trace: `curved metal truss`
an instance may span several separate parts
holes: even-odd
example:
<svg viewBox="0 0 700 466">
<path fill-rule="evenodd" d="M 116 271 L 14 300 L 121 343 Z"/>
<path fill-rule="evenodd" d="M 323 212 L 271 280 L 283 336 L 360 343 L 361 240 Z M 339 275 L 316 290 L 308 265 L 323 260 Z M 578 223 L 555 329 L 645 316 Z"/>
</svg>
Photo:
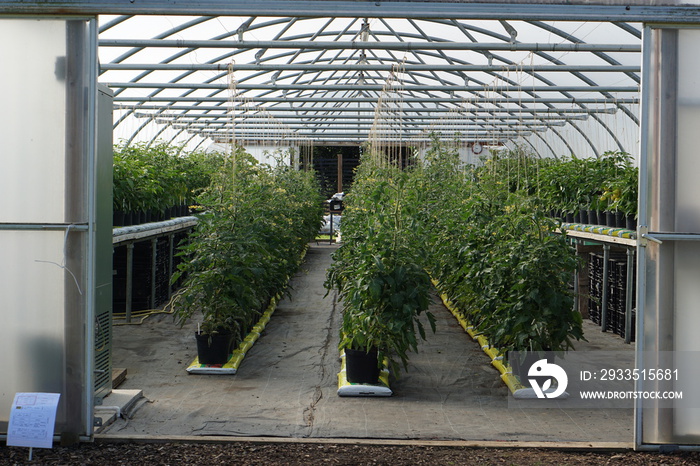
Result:
<svg viewBox="0 0 700 466">
<path fill-rule="evenodd" d="M 468 144 L 523 144 L 542 156 L 597 156 L 608 150 L 637 151 L 641 45 L 641 25 L 618 22 L 546 22 L 527 20 L 493 20 L 345 18 L 258 17 L 102 16 L 99 36 L 100 80 L 115 91 L 115 135 L 130 142 L 164 140 L 197 148 L 234 139 L 246 145 L 361 144 L 373 134 L 406 145 L 429 140 L 432 133 Z"/>
</svg>

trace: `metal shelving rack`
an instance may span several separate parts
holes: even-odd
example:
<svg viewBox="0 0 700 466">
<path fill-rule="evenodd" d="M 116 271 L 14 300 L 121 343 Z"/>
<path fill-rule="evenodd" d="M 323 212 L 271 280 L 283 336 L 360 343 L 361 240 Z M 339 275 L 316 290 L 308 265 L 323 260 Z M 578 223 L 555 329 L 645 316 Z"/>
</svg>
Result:
<svg viewBox="0 0 700 466">
<path fill-rule="evenodd" d="M 636 270 L 636 265 L 635 261 L 637 244 L 637 233 L 630 230 L 600 226 L 563 223 L 562 227 L 566 230 L 566 234 L 577 244 L 582 244 L 586 242 L 594 242 L 602 245 L 603 253 L 602 288 L 600 318 L 600 325 L 603 332 L 607 331 L 611 318 L 609 314 L 609 282 L 611 273 L 609 269 L 611 249 L 611 245 L 625 247 L 627 268 L 626 273 L 624 325 L 624 338 L 626 343 L 631 343 L 634 332 L 633 321 L 634 279 Z M 577 294 L 580 281 L 578 270 L 574 281 Z M 578 309 L 578 299 L 576 305 Z"/>
<path fill-rule="evenodd" d="M 187 216 L 160 222 L 156 222 L 133 226 L 116 228 L 113 231 L 113 248 L 126 247 L 126 276 L 125 293 L 126 297 L 125 308 L 125 320 L 130 323 L 132 315 L 132 302 L 134 282 L 134 243 L 151 241 L 150 273 L 151 278 L 150 301 L 151 306 L 155 306 L 156 301 L 157 285 L 156 275 L 159 262 L 157 242 L 159 238 L 168 237 L 168 244 L 167 261 L 168 277 L 172 276 L 174 270 L 175 240 L 175 235 L 189 231 L 197 224 L 197 217 Z M 173 290 L 168 288 L 168 297 Z"/>
</svg>

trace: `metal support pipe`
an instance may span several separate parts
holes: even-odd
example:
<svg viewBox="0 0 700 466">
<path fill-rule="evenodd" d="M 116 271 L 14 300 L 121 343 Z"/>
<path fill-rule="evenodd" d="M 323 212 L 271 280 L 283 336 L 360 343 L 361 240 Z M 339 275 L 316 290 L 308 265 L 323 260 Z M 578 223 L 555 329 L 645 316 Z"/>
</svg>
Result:
<svg viewBox="0 0 700 466">
<path fill-rule="evenodd" d="M 290 133 L 286 135 L 281 132 L 277 133 L 277 137 L 273 137 L 272 133 L 261 132 L 244 133 L 236 132 L 235 137 L 237 139 L 260 138 L 262 140 L 280 139 L 279 135 L 284 139 L 326 137 L 347 137 L 368 138 L 370 133 L 365 133 L 349 132 L 345 133 L 320 131 L 316 132 L 298 132 Z M 462 134 L 466 138 L 474 138 L 498 136 L 499 137 L 515 137 L 526 134 L 530 135 L 533 129 L 529 129 L 525 132 L 508 132 L 502 131 L 483 132 L 463 134 L 460 132 L 439 132 L 443 136 L 450 135 L 450 136 Z M 382 136 L 383 139 L 392 138 L 402 138 L 413 139 L 414 137 L 421 137 L 426 140 L 430 139 L 428 133 L 423 131 L 419 133 L 406 133 L 388 132 L 374 133 L 378 136 Z M 211 137 L 217 137 L 229 138 L 232 136 L 230 132 L 211 130 L 190 131 L 190 132 Z"/>
<path fill-rule="evenodd" d="M 505 124 L 497 125 L 485 124 L 481 126 L 464 126 L 460 127 L 433 125 L 427 128 L 423 127 L 409 127 L 405 124 L 392 126 L 388 125 L 375 126 L 367 125 L 356 125 L 343 126 L 319 124 L 314 126 L 302 125 L 296 125 L 274 128 L 257 125 L 235 125 L 236 134 L 282 135 L 289 134 L 316 134 L 320 132 L 340 132 L 344 130 L 360 133 L 391 134 L 400 132 L 404 134 L 426 134 L 433 132 L 468 135 L 479 134 L 485 134 L 490 131 L 501 132 L 506 131 L 510 132 L 529 131 L 543 132 L 556 125 L 515 125 Z M 172 125 L 172 129 L 180 129 L 197 132 L 204 132 L 226 130 L 231 130 L 230 126 L 226 128 L 212 128 L 208 126 Z"/>
<path fill-rule="evenodd" d="M 359 128 L 355 125 L 341 126 L 328 126 L 320 125 L 304 127 L 300 129 L 294 130 L 284 126 L 275 127 L 269 126 L 259 126 L 241 125 L 241 131 L 235 131 L 236 135 L 243 134 L 258 135 L 262 136 L 274 134 L 278 135 L 285 134 L 296 136 L 302 136 L 308 134 L 317 134 L 323 132 L 327 134 L 334 133 L 340 135 L 373 133 L 374 134 L 401 134 L 406 135 L 429 134 L 435 126 L 427 127 L 419 126 L 414 128 L 403 125 Z M 442 134 L 457 134 L 484 135 L 496 133 L 500 134 L 518 132 L 514 125 L 490 128 L 486 127 L 478 128 L 447 127 L 443 129 L 437 128 Z M 210 132 L 221 133 L 225 132 L 231 133 L 232 129 L 207 126 L 203 128 L 187 128 L 186 131 L 203 133 Z M 528 125 L 526 130 L 531 131 L 535 126 Z M 543 130 L 551 129 L 550 126 L 544 126 Z"/>
<path fill-rule="evenodd" d="M 633 284 L 634 284 L 633 277 L 634 272 L 635 248 L 627 248 L 627 267 L 626 284 L 625 307 L 625 343 L 630 343 L 632 335 L 632 314 Z"/>
<path fill-rule="evenodd" d="M 639 73 L 642 69 L 637 65 L 632 66 L 620 65 L 534 65 L 530 66 L 510 65 L 416 64 L 403 64 L 400 69 L 404 72 L 421 71 L 477 72 L 520 72 L 524 73 L 543 72 L 626 72 Z M 318 63 L 314 64 L 302 63 L 266 64 L 242 63 L 233 65 L 233 71 L 378 71 L 396 71 L 396 64 L 377 64 Z M 102 71 L 122 70 L 143 71 L 216 71 L 229 72 L 230 63 L 207 63 L 203 64 L 187 63 L 160 63 L 156 64 L 142 63 L 104 63 L 99 66 Z"/>
<path fill-rule="evenodd" d="M 151 289 L 150 302 L 151 308 L 156 308 L 156 290 L 157 268 L 157 237 L 151 238 L 151 245 L 152 249 L 151 254 Z"/>
<path fill-rule="evenodd" d="M 66 230 L 79 231 L 88 231 L 90 227 L 86 224 L 74 224 L 62 223 L 40 224 L 29 224 L 7 223 L 0 223 L 0 230 L 36 230 L 40 231 L 45 230 L 55 230 L 62 231 Z"/>
<path fill-rule="evenodd" d="M 692 233 L 664 233 L 650 232 L 641 235 L 641 237 L 655 242 L 658 244 L 663 244 L 664 241 L 700 241 L 700 234 Z"/>
<path fill-rule="evenodd" d="M 169 247 L 168 258 L 168 282 L 167 295 L 169 300 L 172 295 L 173 291 L 173 287 L 170 279 L 173 275 L 174 267 L 174 244 L 175 238 L 173 233 L 168 235 L 168 243 Z"/>
<path fill-rule="evenodd" d="M 263 143 L 257 145 L 274 144 L 295 144 L 312 141 L 317 145 L 348 145 L 353 146 L 361 144 L 368 140 L 368 135 L 334 136 L 328 136 L 320 133 L 318 136 L 310 137 L 288 137 L 275 139 L 268 137 L 253 136 L 243 137 L 236 136 L 235 140 L 244 144 Z M 532 135 L 529 133 L 522 133 L 520 134 L 496 138 L 492 135 L 487 137 L 480 137 L 477 139 L 471 137 L 463 139 L 462 143 L 466 143 L 473 142 L 477 140 L 484 145 L 500 145 L 509 140 L 519 137 L 526 137 Z M 406 144 L 425 143 L 430 143 L 433 139 L 425 135 L 420 137 L 384 137 L 381 141 L 388 142 L 394 142 Z M 199 135 L 203 137 L 210 138 L 215 142 L 223 144 L 229 144 L 232 139 L 231 134 L 228 133 L 224 134 L 217 134 Z"/>
<path fill-rule="evenodd" d="M 603 278 L 602 289 L 601 318 L 601 322 L 602 332 L 607 332 L 607 322 L 608 300 L 608 289 L 609 279 L 608 275 L 609 271 L 609 259 L 610 245 L 607 243 L 603 245 Z"/>
<path fill-rule="evenodd" d="M 579 283 L 580 277 L 579 267 L 577 266 L 574 271 L 574 311 L 579 313 L 580 309 L 579 302 L 580 287 Z M 574 254 L 576 254 L 576 250 L 579 244 L 583 244 L 583 241 L 577 240 L 579 239 L 574 239 L 573 242 L 574 250 Z"/>
<path fill-rule="evenodd" d="M 133 289 L 133 259 L 134 245 L 132 241 L 126 244 L 127 251 L 126 264 L 126 287 L 125 319 L 126 323 L 131 323 Z"/>
<path fill-rule="evenodd" d="M 201 0 L 197 2 L 174 2 L 170 0 L 146 0 L 138 2 L 126 2 L 83 0 L 60 1 L 56 0 L 3 0 L 0 4 L 0 13 L 26 15 L 91 15 L 108 14 L 112 15 L 161 14 L 165 11 L 172 15 L 213 16 L 221 15 L 250 16 L 260 16 L 261 12 L 278 17 L 306 17 L 315 18 L 338 17 L 440 19 L 500 20 L 506 17 L 510 20 L 556 21 L 616 21 L 662 23 L 697 23 L 700 11 L 687 5 L 651 5 L 645 0 L 630 0 L 622 4 L 608 5 L 580 0 L 571 0 L 561 4 L 533 4 L 529 2 L 513 3 L 469 2 L 467 9 L 464 2 L 397 1 L 385 2 L 371 2 L 343 1 L 323 2 L 303 0 L 262 0 L 256 3 L 245 0 Z"/>
<path fill-rule="evenodd" d="M 224 111 L 223 115 L 236 115 L 254 112 L 335 112 L 372 113 L 380 109 L 387 113 L 446 113 L 455 115 L 496 114 L 504 113 L 509 114 L 535 114 L 539 113 L 550 114 L 614 114 L 619 110 L 615 107 L 597 108 L 559 108 L 545 107 L 541 108 L 505 107 L 467 107 L 459 104 L 452 107 L 419 107 L 407 106 L 402 102 L 395 107 L 378 107 L 314 106 L 270 106 L 250 107 L 243 102 L 232 109 L 225 106 L 189 105 L 173 105 L 165 106 L 139 105 L 137 110 L 155 110 L 159 112 L 167 112 L 173 110 L 194 111 Z M 148 117 L 159 116 L 145 113 L 138 113 L 138 117 Z"/>
<path fill-rule="evenodd" d="M 552 98 L 544 97 L 540 98 L 525 97 L 516 99 L 518 104 L 525 105 L 540 103 L 563 104 L 595 104 L 600 105 L 613 104 L 639 104 L 639 98 L 604 98 L 599 99 L 585 98 Z M 158 96 L 140 96 L 136 97 L 126 96 L 117 96 L 113 99 L 118 110 L 123 106 L 115 102 L 139 102 L 138 108 L 142 107 L 141 102 L 231 102 L 231 97 L 206 97 L 172 96 L 168 97 Z M 330 96 L 326 98 L 295 96 L 293 98 L 294 102 L 303 103 L 376 103 L 378 98 L 349 95 L 346 97 Z M 456 102 L 472 104 L 478 104 L 482 102 L 493 102 L 493 98 L 471 99 L 467 101 L 457 101 L 453 98 L 437 97 L 406 97 L 401 98 L 402 103 L 448 103 L 455 104 Z M 250 96 L 242 95 L 239 97 L 251 103 L 289 103 L 291 97 Z M 133 104 L 126 107 L 132 108 Z"/>
<path fill-rule="evenodd" d="M 652 52 L 653 48 L 651 28 L 647 25 L 643 29 L 642 41 L 643 45 L 642 64 L 644 86 L 641 87 L 640 124 L 640 139 L 638 213 L 638 238 L 649 225 L 648 205 L 649 175 L 651 152 L 655 145 L 654 134 L 650 129 L 654 127 L 649 120 L 654 113 L 651 104 L 655 99 L 656 94 L 651 92 L 650 80 L 652 65 Z M 636 250 L 637 256 L 637 280 L 636 299 L 637 311 L 635 355 L 635 367 L 644 369 L 646 362 L 645 352 L 646 348 L 644 334 L 647 322 L 653 322 L 653 315 L 646 308 L 647 255 L 645 246 L 642 241 L 638 241 Z M 636 399 L 634 409 L 634 450 L 641 448 L 643 443 L 643 400 Z M 644 381 L 636 380 L 635 385 L 635 390 L 640 391 L 645 390 Z"/>
<path fill-rule="evenodd" d="M 607 93 L 639 93 L 639 86 L 568 86 L 560 85 L 516 86 L 512 85 L 494 86 L 484 85 L 480 86 L 449 83 L 442 85 L 407 85 L 391 87 L 381 84 L 312 84 L 303 82 L 294 84 L 244 83 L 236 83 L 236 90 L 281 91 L 287 90 L 314 91 L 366 91 L 406 93 L 424 91 L 434 91 L 448 93 L 463 92 L 476 93 L 480 92 L 499 93 L 512 93 L 571 92 L 590 93 L 594 92 Z M 177 82 L 108 82 L 107 86 L 114 89 L 136 88 L 141 89 L 196 89 L 229 90 L 229 83 L 199 83 Z M 503 97 L 491 99 L 493 100 L 502 101 Z M 453 100 L 460 101 L 461 97 L 457 96 Z M 518 101 L 517 97 L 513 97 L 512 101 Z"/>
<path fill-rule="evenodd" d="M 258 121 L 273 124 L 303 122 L 309 120 L 349 120 L 356 121 L 361 120 L 374 121 L 375 117 L 372 112 L 364 112 L 364 114 L 355 115 L 323 114 L 282 114 L 275 116 L 271 116 L 263 114 L 236 115 L 226 114 L 207 114 L 183 113 L 182 116 L 163 114 L 158 115 L 152 114 L 134 114 L 135 117 L 146 119 L 151 118 L 157 123 L 168 124 L 174 122 L 180 123 L 195 122 L 202 120 L 219 120 L 223 122 L 240 121 Z M 450 115 L 433 115 L 427 114 L 415 115 L 387 115 L 385 119 L 399 119 L 404 121 L 417 120 L 412 122 L 419 125 L 421 121 L 427 125 L 439 121 L 482 121 L 488 121 L 489 116 L 481 117 L 466 115 L 460 115 L 450 119 Z M 494 118 L 504 121 L 510 120 L 515 121 L 571 120 L 586 120 L 588 115 L 558 115 L 554 113 L 548 114 L 524 115 L 516 115 L 504 114 Z"/>
<path fill-rule="evenodd" d="M 223 48 L 232 50 L 253 49 L 270 49 L 333 50 L 345 49 L 352 50 L 383 50 L 406 51 L 437 50 L 446 51 L 495 51 L 558 52 L 626 52 L 637 53 L 641 52 L 641 46 L 637 44 L 605 44 L 583 43 L 511 43 L 497 42 L 493 43 L 468 41 L 462 42 L 417 42 L 341 41 L 289 41 L 281 40 L 257 41 L 207 40 L 165 39 L 100 39 L 98 43 L 99 47 L 131 47 L 140 48 L 144 47 L 179 48 Z"/>
<path fill-rule="evenodd" d="M 456 129 L 485 129 L 485 127 L 498 127 L 513 128 L 519 126 L 565 126 L 568 120 L 562 119 L 544 119 L 530 118 L 522 120 L 513 118 L 503 119 L 499 118 L 489 119 L 462 119 L 458 120 L 442 119 L 423 120 L 385 119 L 380 119 L 376 122 L 371 119 L 348 119 L 336 120 L 331 116 L 323 118 L 303 119 L 279 121 L 273 120 L 236 118 L 234 122 L 230 120 L 201 120 L 193 119 L 188 121 L 155 119 L 155 123 L 160 124 L 170 125 L 174 128 L 211 128 L 215 129 L 252 128 L 279 130 L 299 128 L 335 127 L 348 129 L 354 127 L 395 128 L 399 126 L 405 126 L 409 129 L 441 128 Z"/>
<path fill-rule="evenodd" d="M 238 121 L 233 124 L 224 120 L 220 121 L 199 122 L 195 120 L 187 122 L 182 122 L 175 120 L 156 121 L 157 124 L 164 124 L 179 129 L 214 129 L 219 130 L 237 128 L 255 128 L 264 130 L 281 131 L 300 129 L 330 128 L 339 129 L 361 128 L 365 130 L 372 127 L 378 129 L 391 129 L 400 126 L 404 126 L 408 129 L 434 129 L 438 128 L 465 131 L 500 127 L 514 129 L 519 127 L 542 126 L 566 126 L 566 120 L 547 120 L 543 121 L 532 119 L 520 121 L 516 120 L 470 121 L 449 122 L 438 120 L 424 122 L 418 121 L 404 120 L 393 122 L 375 123 L 370 120 L 339 121 L 319 119 L 311 121 L 300 120 L 296 121 L 276 122 L 269 124 L 247 120 Z"/>
</svg>

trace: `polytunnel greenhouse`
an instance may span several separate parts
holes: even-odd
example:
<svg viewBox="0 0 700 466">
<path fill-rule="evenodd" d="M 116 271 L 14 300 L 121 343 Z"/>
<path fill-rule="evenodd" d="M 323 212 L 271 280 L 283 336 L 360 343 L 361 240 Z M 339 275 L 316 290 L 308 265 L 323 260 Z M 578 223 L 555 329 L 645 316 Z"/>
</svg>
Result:
<svg viewBox="0 0 700 466">
<path fill-rule="evenodd" d="M 0 435 L 16 446 L 36 446 L 39 435 L 63 443 L 130 437 L 253 437 L 545 442 L 645 450 L 696 449 L 700 442 L 700 403 L 696 388 L 700 214 L 694 137 L 700 113 L 696 50 L 700 37 L 700 8 L 695 1 L 438 1 L 327 1 L 265 0 L 17 1 L 0 1 L 4 99 L 0 184 L 7 200 L 0 216 L 3 376 L 0 380 Z M 46 434 L 15 412 L 58 393 L 55 427 Z M 367 372 L 357 373 L 355 355 L 372 358 Z M 223 360 L 197 352 L 221 344 Z"/>
</svg>

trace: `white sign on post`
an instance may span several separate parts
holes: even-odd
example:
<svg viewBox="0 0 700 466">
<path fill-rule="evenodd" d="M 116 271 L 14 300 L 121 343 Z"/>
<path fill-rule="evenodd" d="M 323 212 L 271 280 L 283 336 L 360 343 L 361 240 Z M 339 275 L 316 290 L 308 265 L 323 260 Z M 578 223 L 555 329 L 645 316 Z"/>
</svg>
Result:
<svg viewBox="0 0 700 466">
<path fill-rule="evenodd" d="M 16 393 L 10 414 L 7 438 L 7 445 L 12 446 L 46 448 L 52 448 L 56 415 L 60 394 L 56 393 Z"/>
</svg>

